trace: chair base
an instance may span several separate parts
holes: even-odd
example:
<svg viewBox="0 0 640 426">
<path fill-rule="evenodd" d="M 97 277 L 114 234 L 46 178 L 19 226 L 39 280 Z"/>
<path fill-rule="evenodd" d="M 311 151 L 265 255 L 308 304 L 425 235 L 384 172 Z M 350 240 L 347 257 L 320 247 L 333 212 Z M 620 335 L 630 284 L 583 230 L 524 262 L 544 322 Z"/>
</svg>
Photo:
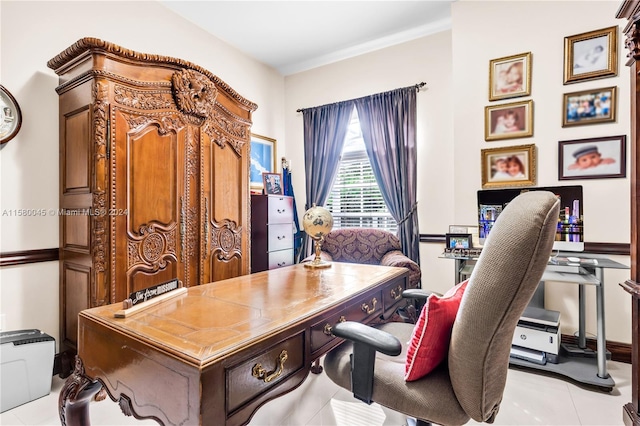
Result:
<svg viewBox="0 0 640 426">
<path fill-rule="evenodd" d="M 407 418 L 407 426 L 432 426 L 432 423 L 418 419 L 411 418 Z"/>
</svg>

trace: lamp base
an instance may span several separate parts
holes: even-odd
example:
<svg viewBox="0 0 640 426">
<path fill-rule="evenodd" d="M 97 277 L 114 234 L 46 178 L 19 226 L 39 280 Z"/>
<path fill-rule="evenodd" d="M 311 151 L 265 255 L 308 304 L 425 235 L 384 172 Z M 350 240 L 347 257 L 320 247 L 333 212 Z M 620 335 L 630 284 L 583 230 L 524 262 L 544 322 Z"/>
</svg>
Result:
<svg viewBox="0 0 640 426">
<path fill-rule="evenodd" d="M 304 265 L 305 268 L 316 269 L 330 268 L 332 266 L 331 263 L 320 259 L 314 259 L 313 261 L 309 262 L 305 262 Z"/>
<path fill-rule="evenodd" d="M 321 234 L 319 238 L 315 238 L 315 257 L 313 261 L 304 263 L 305 268 L 319 269 L 331 267 L 331 263 L 322 259 L 320 254 L 321 252 L 321 245 L 324 240 L 324 235 Z"/>
</svg>

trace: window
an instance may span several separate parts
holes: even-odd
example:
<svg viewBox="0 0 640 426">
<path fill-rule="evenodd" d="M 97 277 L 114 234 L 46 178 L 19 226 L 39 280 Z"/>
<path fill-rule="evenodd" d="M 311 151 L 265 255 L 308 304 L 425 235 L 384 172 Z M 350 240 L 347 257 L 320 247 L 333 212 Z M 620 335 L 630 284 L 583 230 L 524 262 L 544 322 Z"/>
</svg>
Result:
<svg viewBox="0 0 640 426">
<path fill-rule="evenodd" d="M 395 233 L 397 229 L 397 224 L 389 212 L 381 194 L 367 155 L 356 109 L 354 108 L 345 139 L 339 169 L 327 202 L 326 208 L 331 211 L 334 221 L 334 228 L 359 227 L 382 228 Z"/>
</svg>

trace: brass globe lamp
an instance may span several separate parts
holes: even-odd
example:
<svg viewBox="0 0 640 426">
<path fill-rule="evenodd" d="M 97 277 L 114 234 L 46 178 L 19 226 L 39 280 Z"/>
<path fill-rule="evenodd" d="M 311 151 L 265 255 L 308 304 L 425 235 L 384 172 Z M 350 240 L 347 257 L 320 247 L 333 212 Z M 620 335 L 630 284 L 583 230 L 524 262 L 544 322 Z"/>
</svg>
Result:
<svg viewBox="0 0 640 426">
<path fill-rule="evenodd" d="M 306 211 L 303 217 L 303 228 L 307 234 L 314 240 L 315 250 L 315 258 L 310 262 L 303 263 L 306 268 L 326 268 L 331 267 L 331 263 L 326 261 L 322 260 L 320 254 L 325 235 L 331 231 L 333 226 L 333 219 L 331 214 L 326 208 L 314 205 Z"/>
</svg>

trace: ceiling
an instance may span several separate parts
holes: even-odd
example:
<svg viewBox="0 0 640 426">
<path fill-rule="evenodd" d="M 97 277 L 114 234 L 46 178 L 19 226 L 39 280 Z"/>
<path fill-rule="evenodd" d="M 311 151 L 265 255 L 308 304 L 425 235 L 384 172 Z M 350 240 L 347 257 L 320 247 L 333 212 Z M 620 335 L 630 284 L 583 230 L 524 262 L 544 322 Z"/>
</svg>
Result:
<svg viewBox="0 0 640 426">
<path fill-rule="evenodd" d="M 452 0 L 374 1 L 359 0 L 345 1 L 184 1 L 160 0 L 166 7 L 250 56 L 277 69 L 283 76 L 292 74 L 410 40 L 450 28 L 450 7 Z"/>
</svg>

